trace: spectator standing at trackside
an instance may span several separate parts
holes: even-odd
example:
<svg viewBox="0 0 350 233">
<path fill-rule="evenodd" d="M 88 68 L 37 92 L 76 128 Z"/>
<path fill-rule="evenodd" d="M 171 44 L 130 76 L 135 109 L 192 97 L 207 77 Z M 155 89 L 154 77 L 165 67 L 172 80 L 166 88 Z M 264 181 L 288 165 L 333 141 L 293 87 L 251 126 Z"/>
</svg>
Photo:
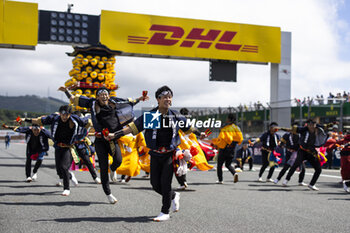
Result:
<svg viewBox="0 0 350 233">
<path fill-rule="evenodd" d="M 262 166 L 260 170 L 258 180 L 259 182 L 263 182 L 262 176 L 265 170 L 269 164 L 269 159 L 270 153 L 274 153 L 273 152 L 278 145 L 279 140 L 279 136 L 275 133 L 278 131 L 278 125 L 276 122 L 272 122 L 269 126 L 269 130 L 263 133 L 254 143 L 255 144 L 259 142 L 263 143 L 262 144 L 261 152 L 262 160 Z M 266 182 L 272 182 L 275 181 L 271 179 L 272 176 L 275 168 L 274 166 L 270 166 L 269 172 L 267 177 Z"/>
<path fill-rule="evenodd" d="M 333 104 L 333 100 L 335 96 L 330 92 L 328 98 L 327 97 L 328 101 L 327 99 L 327 104 Z"/>
<path fill-rule="evenodd" d="M 6 149 L 9 148 L 11 139 L 11 137 L 9 133 L 7 133 L 5 137 L 5 147 Z"/>
</svg>

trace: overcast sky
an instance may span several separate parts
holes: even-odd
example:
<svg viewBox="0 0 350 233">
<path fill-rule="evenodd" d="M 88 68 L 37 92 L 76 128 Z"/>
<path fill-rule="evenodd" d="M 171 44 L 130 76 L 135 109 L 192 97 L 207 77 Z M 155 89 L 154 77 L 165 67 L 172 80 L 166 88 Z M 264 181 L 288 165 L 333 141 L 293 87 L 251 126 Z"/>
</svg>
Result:
<svg viewBox="0 0 350 233">
<path fill-rule="evenodd" d="M 322 94 L 326 97 L 329 92 L 336 93 L 350 90 L 350 1 L 338 0 L 218 0 L 214 1 L 204 0 L 197 1 L 183 0 L 172 1 L 168 0 L 108 0 L 91 1 L 87 0 L 73 0 L 69 1 L 55 0 L 45 0 L 27 2 L 39 2 L 39 10 L 67 11 L 67 3 L 74 3 L 73 13 L 100 15 L 102 9 L 107 10 L 177 17 L 261 25 L 280 27 L 282 31 L 292 32 L 292 97 L 300 98 Z M 174 92 L 174 106 L 218 106 L 225 107 L 253 103 L 259 101 L 265 103 L 269 101 L 270 95 L 270 65 L 258 65 L 238 64 L 237 83 L 219 82 L 209 82 L 209 62 L 126 57 L 116 57 L 116 82 L 120 87 L 116 94 L 121 97 L 138 97 L 143 90 L 148 90 L 151 96 L 151 101 L 141 105 L 146 106 L 155 104 L 154 93 L 158 87 L 165 84 L 172 88 Z M 35 51 L 0 49 L 0 70 L 1 74 L 0 95 L 18 96 L 26 94 L 44 96 L 49 95 L 61 99 L 66 98 L 55 90 L 69 78 L 68 72 L 72 69 L 71 59 L 64 53 L 73 51 L 72 47 L 59 45 L 38 45 Z"/>
</svg>

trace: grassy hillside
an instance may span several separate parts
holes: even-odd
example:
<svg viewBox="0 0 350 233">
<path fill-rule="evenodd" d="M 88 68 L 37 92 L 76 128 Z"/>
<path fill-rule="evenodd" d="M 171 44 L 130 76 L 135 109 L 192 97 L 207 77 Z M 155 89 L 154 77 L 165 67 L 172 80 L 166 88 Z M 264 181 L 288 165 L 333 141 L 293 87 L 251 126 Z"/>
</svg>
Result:
<svg viewBox="0 0 350 233">
<path fill-rule="evenodd" d="M 5 124 L 10 125 L 18 125 L 14 123 L 14 120 L 16 120 L 17 116 L 24 117 L 25 117 L 24 111 L 8 110 L 4 109 L 0 109 L 0 123 L 1 125 L 5 123 Z M 45 114 L 41 113 L 26 112 L 28 118 L 33 118 L 38 117 Z"/>
<path fill-rule="evenodd" d="M 38 117 L 38 116 L 50 114 L 58 110 L 61 105 L 64 105 L 68 103 L 51 97 L 47 98 L 42 98 L 38 96 L 33 95 L 19 96 L 0 96 L 0 121 L 1 125 L 4 123 L 11 125 L 14 125 L 13 121 L 18 117 L 16 116 L 25 117 L 25 112 L 28 118 Z"/>
<path fill-rule="evenodd" d="M 68 103 L 51 97 L 47 98 L 42 98 L 38 96 L 33 95 L 19 96 L 1 96 L 0 94 L 0 109 L 13 110 L 26 112 L 39 113 L 43 113 L 48 114 L 57 111 L 60 106 L 64 105 Z"/>
</svg>

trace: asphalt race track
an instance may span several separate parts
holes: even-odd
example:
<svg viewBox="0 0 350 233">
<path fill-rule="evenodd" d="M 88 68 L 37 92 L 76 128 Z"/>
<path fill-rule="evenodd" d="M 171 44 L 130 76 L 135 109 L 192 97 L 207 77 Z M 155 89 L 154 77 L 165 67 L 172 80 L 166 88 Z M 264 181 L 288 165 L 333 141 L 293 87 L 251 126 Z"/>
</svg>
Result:
<svg viewBox="0 0 350 233">
<path fill-rule="evenodd" d="M 77 187 L 71 187 L 71 195 L 67 197 L 61 196 L 63 189 L 55 186 L 57 179 L 52 148 L 44 161 L 38 173 L 38 181 L 29 183 L 24 182 L 25 144 L 21 143 L 12 143 L 9 149 L 5 150 L 3 141 L 0 145 L 0 232 L 47 232 L 159 232 L 264 232 L 349 232 L 350 228 L 350 194 L 346 194 L 342 188 L 339 170 L 323 170 L 317 185 L 321 191 L 313 191 L 297 185 L 297 174 L 294 175 L 288 187 L 284 187 L 270 183 L 256 183 L 258 172 L 245 171 L 239 174 L 239 182 L 234 185 L 231 173 L 224 172 L 224 185 L 215 184 L 217 171 L 192 171 L 188 173 L 189 190 L 181 192 L 181 201 L 180 211 L 176 213 L 171 213 L 171 219 L 166 222 L 153 222 L 152 218 L 159 214 L 161 206 L 161 197 L 153 191 L 148 180 L 141 177 L 143 172 L 126 184 L 111 184 L 112 192 L 118 199 L 118 203 L 114 205 L 109 204 L 101 186 L 94 183 L 88 172 L 74 172 L 80 183 Z M 313 169 L 308 169 L 305 178 L 305 182 L 310 181 Z M 173 187 L 179 187 L 174 178 Z M 276 170 L 273 178 L 275 178 L 280 169 Z M 266 178 L 267 170 L 263 176 Z M 260 167 L 255 166 L 256 171 Z"/>
</svg>

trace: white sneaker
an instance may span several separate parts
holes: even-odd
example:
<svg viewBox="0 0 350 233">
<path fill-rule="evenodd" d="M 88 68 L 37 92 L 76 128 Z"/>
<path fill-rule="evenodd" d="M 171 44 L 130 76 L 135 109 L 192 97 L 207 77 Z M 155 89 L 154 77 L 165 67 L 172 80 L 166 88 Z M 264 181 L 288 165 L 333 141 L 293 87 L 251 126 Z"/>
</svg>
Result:
<svg viewBox="0 0 350 233">
<path fill-rule="evenodd" d="M 72 177 L 71 178 L 72 183 L 76 186 L 78 186 L 78 181 L 75 176 L 73 172 L 69 171 Z"/>
<path fill-rule="evenodd" d="M 122 179 L 118 182 L 125 183 L 126 183 L 126 180 L 124 179 Z"/>
<path fill-rule="evenodd" d="M 184 182 L 184 187 L 187 188 L 188 188 L 188 186 L 187 182 Z"/>
<path fill-rule="evenodd" d="M 275 184 L 276 184 L 280 181 L 277 179 L 276 179 L 272 182 Z"/>
<path fill-rule="evenodd" d="M 94 179 L 95 183 L 100 184 L 101 184 L 101 179 L 98 177 L 97 177 Z"/>
<path fill-rule="evenodd" d="M 64 190 L 62 194 L 60 195 L 65 196 L 69 196 L 70 194 L 70 190 Z"/>
<path fill-rule="evenodd" d="M 32 178 L 31 177 L 27 177 L 26 182 L 28 182 L 28 183 L 32 181 Z"/>
<path fill-rule="evenodd" d="M 271 179 L 266 179 L 266 182 L 269 182 L 274 183 L 274 180 L 270 178 Z"/>
<path fill-rule="evenodd" d="M 37 173 L 34 173 L 32 177 L 31 177 L 33 181 L 36 181 L 37 179 Z"/>
<path fill-rule="evenodd" d="M 238 174 L 235 174 L 233 175 L 234 183 L 236 183 L 238 182 Z"/>
<path fill-rule="evenodd" d="M 286 187 L 288 183 L 288 180 L 285 180 L 282 182 L 282 186 Z"/>
<path fill-rule="evenodd" d="M 176 189 L 179 190 L 185 190 L 186 188 L 186 186 L 184 185 L 182 186 L 180 186 Z"/>
<path fill-rule="evenodd" d="M 299 182 L 299 186 L 307 186 L 307 184 L 303 182 Z"/>
<path fill-rule="evenodd" d="M 175 196 L 173 200 L 172 201 L 172 208 L 173 212 L 178 212 L 180 207 L 180 201 L 179 203 L 180 198 L 180 194 L 179 192 L 175 192 Z"/>
<path fill-rule="evenodd" d="M 317 191 L 319 190 L 315 185 L 311 186 L 313 185 L 308 185 L 308 188 L 312 190 Z"/>
<path fill-rule="evenodd" d="M 236 167 L 235 172 L 242 172 L 242 169 L 241 168 L 237 168 Z"/>
<path fill-rule="evenodd" d="M 58 187 L 63 185 L 63 180 L 61 179 L 59 179 L 56 184 L 57 187 L 58 185 Z"/>
<path fill-rule="evenodd" d="M 111 194 L 107 195 L 107 197 L 110 203 L 113 204 L 117 203 L 117 199 Z"/>
<path fill-rule="evenodd" d="M 223 184 L 223 181 L 216 181 L 217 184 Z"/>
<path fill-rule="evenodd" d="M 170 219 L 170 215 L 169 214 L 165 214 L 161 212 L 157 217 L 152 220 L 157 222 L 166 221 Z"/>
<path fill-rule="evenodd" d="M 263 180 L 260 176 L 258 179 L 258 182 L 263 182 Z"/>
<path fill-rule="evenodd" d="M 111 182 L 118 182 L 117 174 L 116 171 L 112 172 L 114 171 L 110 171 L 110 176 Z"/>
<path fill-rule="evenodd" d="M 253 168 L 248 171 L 256 171 L 255 168 Z"/>
</svg>

